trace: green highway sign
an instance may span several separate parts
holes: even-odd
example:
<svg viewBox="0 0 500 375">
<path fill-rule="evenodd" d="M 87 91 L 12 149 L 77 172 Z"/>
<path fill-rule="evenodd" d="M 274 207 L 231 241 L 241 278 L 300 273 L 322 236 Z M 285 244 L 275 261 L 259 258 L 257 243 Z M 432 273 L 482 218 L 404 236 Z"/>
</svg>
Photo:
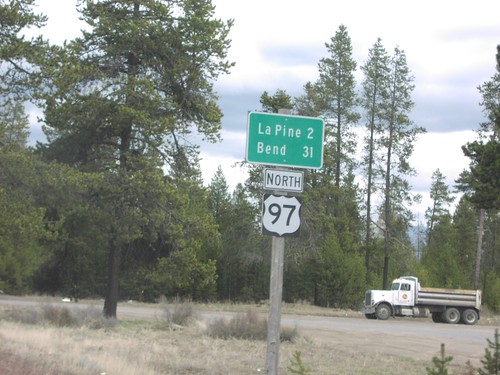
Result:
<svg viewBox="0 0 500 375">
<path fill-rule="evenodd" d="M 323 159 L 324 124 L 323 120 L 318 118 L 259 112 L 250 112 L 248 116 L 246 156 L 246 160 L 251 163 L 286 166 L 313 169 L 322 169 Z"/>
</svg>

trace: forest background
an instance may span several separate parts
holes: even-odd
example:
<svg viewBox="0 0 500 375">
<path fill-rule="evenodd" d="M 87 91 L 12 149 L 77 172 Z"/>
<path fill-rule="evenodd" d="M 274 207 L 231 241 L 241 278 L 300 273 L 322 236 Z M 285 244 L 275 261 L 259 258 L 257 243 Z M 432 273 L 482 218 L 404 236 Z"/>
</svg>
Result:
<svg viewBox="0 0 500 375">
<path fill-rule="evenodd" d="M 216 19 L 211 1 L 89 1 L 80 3 L 79 12 L 88 26 L 80 36 L 62 45 L 52 45 L 41 36 L 25 37 L 23 31 L 39 27 L 48 20 L 33 10 L 34 0 L 0 0 L 0 100 L 0 289 L 9 294 L 34 292 L 68 295 L 75 297 L 104 296 L 104 315 L 116 317 L 116 303 L 121 299 L 153 301 L 161 295 L 197 300 L 258 301 L 268 298 L 271 238 L 260 234 L 262 167 L 248 166 L 248 180 L 230 191 L 221 169 L 205 187 L 201 175 L 198 144 L 192 144 L 192 133 L 216 144 L 220 139 L 222 115 L 213 86 L 220 74 L 229 74 L 233 64 L 227 58 L 231 44 L 228 35 L 234 21 Z M 323 169 L 306 173 L 300 238 L 287 239 L 284 290 L 285 301 L 306 301 L 321 306 L 359 307 L 366 289 L 387 287 L 391 278 L 404 274 L 418 275 L 423 285 L 456 288 L 482 288 L 484 302 L 496 312 L 500 307 L 500 286 L 497 233 L 499 229 L 500 149 L 498 140 L 500 124 L 500 67 L 498 51 L 496 75 L 479 86 L 486 121 L 477 125 L 477 137 L 462 147 L 471 164 L 451 188 L 438 168 L 433 174 L 430 195 L 433 203 L 425 213 L 426 228 L 414 231 L 412 205 L 420 199 L 412 193 L 408 178 L 417 173 L 409 162 L 416 138 L 426 130 L 411 121 L 415 84 L 403 50 L 397 47 L 389 53 L 379 38 L 367 52 L 360 83 L 355 80 L 358 63 L 354 60 L 348 29 L 343 24 L 326 44 L 328 55 L 318 62 L 318 81 L 304 83 L 302 94 L 293 98 L 281 89 L 260 95 L 261 111 L 272 112 L 289 107 L 294 114 L 321 117 L 327 122 Z M 28 148 L 29 122 L 25 110 L 26 104 L 40 107 L 46 141 Z M 463 193 L 451 213 L 454 188 Z M 363 129 L 362 146 L 354 134 L 359 127 Z"/>
</svg>

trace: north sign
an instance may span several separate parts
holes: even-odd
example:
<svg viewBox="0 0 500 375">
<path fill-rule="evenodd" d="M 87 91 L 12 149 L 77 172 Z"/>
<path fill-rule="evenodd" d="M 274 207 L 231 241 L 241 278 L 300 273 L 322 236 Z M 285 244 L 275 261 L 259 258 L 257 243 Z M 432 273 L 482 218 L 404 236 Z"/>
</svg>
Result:
<svg viewBox="0 0 500 375">
<path fill-rule="evenodd" d="M 264 169 L 264 182 L 263 187 L 267 190 L 283 191 L 292 192 L 303 192 L 304 178 L 304 172 L 302 171 L 283 170 L 277 169 Z"/>
<path fill-rule="evenodd" d="M 248 116 L 246 156 L 246 160 L 251 163 L 284 166 L 312 169 L 322 169 L 323 159 L 324 124 L 323 120 L 318 118 L 270 113 L 250 112 Z"/>
</svg>

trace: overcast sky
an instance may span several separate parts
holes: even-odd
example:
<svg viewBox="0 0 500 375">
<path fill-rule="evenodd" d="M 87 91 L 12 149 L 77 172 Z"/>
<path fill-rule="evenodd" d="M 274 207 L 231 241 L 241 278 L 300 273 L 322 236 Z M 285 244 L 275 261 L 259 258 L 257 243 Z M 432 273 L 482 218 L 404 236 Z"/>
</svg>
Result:
<svg viewBox="0 0 500 375">
<path fill-rule="evenodd" d="M 237 63 L 229 75 L 222 76 L 216 84 L 224 117 L 222 125 L 223 144 L 202 146 L 202 166 L 205 182 L 209 183 L 217 166 L 221 165 L 231 187 L 245 179 L 245 174 L 231 166 L 245 157 L 247 111 L 260 109 L 259 97 L 265 90 L 272 94 L 278 89 L 282 89 L 292 96 L 302 95 L 303 84 L 318 78 L 317 65 L 320 59 L 328 56 L 325 45 L 335 34 L 341 24 L 345 25 L 352 42 L 354 58 L 358 65 L 357 78 L 359 84 L 363 78 L 358 67 L 366 62 L 368 51 L 379 37 L 390 55 L 396 46 L 404 51 L 416 86 L 413 95 L 415 106 L 410 116 L 415 123 L 427 129 L 427 134 L 419 136 L 411 162 L 419 176 L 410 180 L 416 193 L 424 195 L 424 201 L 419 210 L 421 214 L 430 203 L 428 195 L 432 172 L 440 168 L 450 186 L 469 162 L 461 152 L 461 145 L 473 140 L 479 123 L 484 120 L 477 87 L 491 78 L 495 72 L 496 45 L 500 43 L 500 0 L 461 2 L 447 0 L 410 2 L 395 0 L 352 0 L 346 1 L 316 0 L 213 0 L 216 10 L 215 17 L 235 20 L 230 36 L 232 43 L 228 59 Z M 50 17 L 45 33 L 53 43 L 60 43 L 77 35 L 80 28 L 74 0 L 37 0 L 38 10 Z"/>
</svg>

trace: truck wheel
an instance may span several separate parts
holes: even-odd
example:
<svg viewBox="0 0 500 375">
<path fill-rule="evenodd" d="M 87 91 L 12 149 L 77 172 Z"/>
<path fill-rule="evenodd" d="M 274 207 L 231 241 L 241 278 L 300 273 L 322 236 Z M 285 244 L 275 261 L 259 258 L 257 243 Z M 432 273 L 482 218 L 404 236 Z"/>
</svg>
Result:
<svg viewBox="0 0 500 375">
<path fill-rule="evenodd" d="M 433 312 L 432 315 L 432 321 L 436 323 L 441 323 L 443 322 L 442 317 L 442 313 L 438 312 Z"/>
<path fill-rule="evenodd" d="M 459 322 L 461 316 L 459 310 L 455 308 L 451 307 L 446 309 L 442 317 L 445 322 L 451 324 L 455 324 Z"/>
<path fill-rule="evenodd" d="M 462 312 L 462 322 L 467 325 L 473 325 L 477 322 L 479 317 L 477 312 L 473 309 L 467 309 Z"/>
<path fill-rule="evenodd" d="M 387 320 L 391 315 L 391 309 L 388 305 L 383 303 L 383 304 L 378 305 L 376 309 L 376 313 L 375 314 L 377 319 L 382 320 Z"/>
</svg>

